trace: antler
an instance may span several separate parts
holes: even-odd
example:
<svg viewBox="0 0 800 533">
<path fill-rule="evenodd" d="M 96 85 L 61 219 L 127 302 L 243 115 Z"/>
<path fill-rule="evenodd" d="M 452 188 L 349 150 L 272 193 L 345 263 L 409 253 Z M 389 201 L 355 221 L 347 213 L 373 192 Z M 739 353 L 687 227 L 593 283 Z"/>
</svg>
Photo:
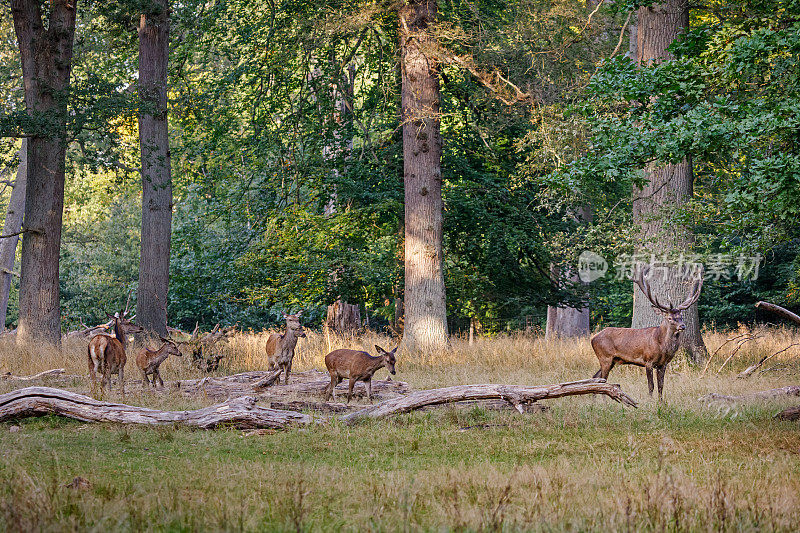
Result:
<svg viewBox="0 0 800 533">
<path fill-rule="evenodd" d="M 687 299 L 675 308 L 677 310 L 685 310 L 698 301 L 700 295 L 703 283 L 703 273 L 701 268 L 699 275 L 695 281 L 692 291 Z"/>
<path fill-rule="evenodd" d="M 649 273 L 650 269 L 649 265 L 641 265 L 638 269 L 638 275 L 633 275 L 633 281 L 638 285 L 642 292 L 647 298 L 651 302 L 652 306 L 665 312 L 669 312 L 671 308 L 665 306 L 658 301 L 656 297 L 652 295 L 651 289 L 649 284 L 645 279 Z"/>
<path fill-rule="evenodd" d="M 130 299 L 132 292 L 133 289 L 130 289 L 128 293 L 127 298 L 125 309 L 123 313 L 122 312 L 122 316 L 127 316 L 127 315 L 129 311 L 129 307 Z"/>
</svg>

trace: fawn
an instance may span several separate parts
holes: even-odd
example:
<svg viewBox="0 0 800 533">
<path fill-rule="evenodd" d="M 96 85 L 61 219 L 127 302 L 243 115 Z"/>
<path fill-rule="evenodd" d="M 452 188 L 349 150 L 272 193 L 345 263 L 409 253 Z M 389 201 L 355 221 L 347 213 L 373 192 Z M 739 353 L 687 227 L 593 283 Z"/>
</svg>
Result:
<svg viewBox="0 0 800 533">
<path fill-rule="evenodd" d="M 142 385 L 151 385 L 147 375 L 152 375 L 152 386 L 154 389 L 158 381 L 159 386 L 163 388 L 164 384 L 160 374 L 160 365 L 166 360 L 169 355 L 183 356 L 176 343 L 170 340 L 159 338 L 164 343 L 158 350 L 154 351 L 146 348 L 139 352 L 136 359 L 136 363 L 142 374 L 143 381 Z"/>
<path fill-rule="evenodd" d="M 269 336 L 266 345 L 266 352 L 269 362 L 269 370 L 272 371 L 278 369 L 285 372 L 284 380 L 284 384 L 288 384 L 289 375 L 291 371 L 292 361 L 294 356 L 294 352 L 298 339 L 306 336 L 304 329 L 300 323 L 301 311 L 294 315 L 283 314 L 286 321 L 286 331 L 283 335 L 274 333 Z"/>
</svg>

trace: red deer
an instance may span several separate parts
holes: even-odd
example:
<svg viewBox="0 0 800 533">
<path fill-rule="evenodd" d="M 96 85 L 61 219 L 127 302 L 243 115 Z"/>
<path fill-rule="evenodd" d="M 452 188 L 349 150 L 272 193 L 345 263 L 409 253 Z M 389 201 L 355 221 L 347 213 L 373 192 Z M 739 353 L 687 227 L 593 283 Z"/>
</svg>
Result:
<svg viewBox="0 0 800 533">
<path fill-rule="evenodd" d="M 351 399 L 354 386 L 357 381 L 363 381 L 366 387 L 368 400 L 372 403 L 372 391 L 371 380 L 375 372 L 380 368 L 387 367 L 392 375 L 396 374 L 395 368 L 397 347 L 388 352 L 379 346 L 374 345 L 379 354 L 376 358 L 366 352 L 348 349 L 336 349 L 325 356 L 325 363 L 332 381 L 326 391 L 326 401 L 332 397 L 335 401 L 334 388 L 345 378 L 349 378 L 347 404 Z"/>
<path fill-rule="evenodd" d="M 692 291 L 684 302 L 673 308 L 671 301 L 668 306 L 663 305 L 652 295 L 650 286 L 645 278 L 650 270 L 644 266 L 634 280 L 655 310 L 663 316 L 663 322 L 658 326 L 638 329 L 630 328 L 608 327 L 596 334 L 591 340 L 592 347 L 600 363 L 600 369 L 593 377 L 606 379 L 616 363 L 637 365 L 645 368 L 650 396 L 653 392 L 653 368 L 657 373 L 659 400 L 662 400 L 663 383 L 666 366 L 673 358 L 679 346 L 680 336 L 686 328 L 682 313 L 697 301 L 700 295 L 703 281 L 701 272 L 696 280 Z"/>
<path fill-rule="evenodd" d="M 266 352 L 269 362 L 269 370 L 272 371 L 279 369 L 285 373 L 284 384 L 288 384 L 295 349 L 298 339 L 306 336 L 304 329 L 300 323 L 301 311 L 296 314 L 292 315 L 283 314 L 286 321 L 286 332 L 283 334 L 274 333 L 269 336 L 266 345 Z"/>
<path fill-rule="evenodd" d="M 166 360 L 169 355 L 183 356 L 176 343 L 170 340 L 159 338 L 163 343 L 162 347 L 155 351 L 147 349 L 140 351 L 136 359 L 136 363 L 142 374 L 143 382 L 143 388 L 145 384 L 150 385 L 148 378 L 148 374 L 153 376 L 152 386 L 155 388 L 158 382 L 159 386 L 163 388 L 164 384 L 160 374 L 160 365 Z"/>
<path fill-rule="evenodd" d="M 120 389 L 124 395 L 124 368 L 127 360 L 125 350 L 128 335 L 142 332 L 143 328 L 132 323 L 130 319 L 126 318 L 127 310 L 121 314 L 117 313 L 113 316 L 114 328 L 114 336 L 103 334 L 97 335 L 90 340 L 87 350 L 89 369 L 93 388 L 96 388 L 98 372 L 102 374 L 101 389 L 106 387 L 111 390 L 111 374 L 118 374 Z"/>
</svg>

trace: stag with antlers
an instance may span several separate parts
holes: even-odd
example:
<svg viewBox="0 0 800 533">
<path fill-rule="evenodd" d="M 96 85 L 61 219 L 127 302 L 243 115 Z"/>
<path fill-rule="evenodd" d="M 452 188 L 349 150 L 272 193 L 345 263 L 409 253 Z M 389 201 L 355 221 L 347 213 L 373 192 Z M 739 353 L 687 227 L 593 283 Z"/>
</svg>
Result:
<svg viewBox="0 0 800 533">
<path fill-rule="evenodd" d="M 114 335 L 98 334 L 91 339 L 87 348 L 88 365 L 93 389 L 96 389 L 97 379 L 97 373 L 102 373 L 101 389 L 111 388 L 111 374 L 117 374 L 121 391 L 124 395 L 124 369 L 127 359 L 125 351 L 128 335 L 143 332 L 142 326 L 135 325 L 132 321 L 135 315 L 128 317 L 130 298 L 129 292 L 125 310 L 108 316 L 113 320 Z"/>
<path fill-rule="evenodd" d="M 648 281 L 649 267 L 645 266 L 639 269 L 633 279 L 658 313 L 664 317 L 660 326 L 639 329 L 629 328 L 609 327 L 602 330 L 591 339 L 591 345 L 600 363 L 600 369 L 593 377 L 606 379 L 615 364 L 630 364 L 645 367 L 650 396 L 654 391 L 653 368 L 657 374 L 659 400 L 663 399 L 663 384 L 666 366 L 674 357 L 680 343 L 680 337 L 686 328 L 682 313 L 697 301 L 701 292 L 703 280 L 701 271 L 696 279 L 691 293 L 685 301 L 676 306 L 671 303 L 664 305 L 653 295 Z"/>
</svg>

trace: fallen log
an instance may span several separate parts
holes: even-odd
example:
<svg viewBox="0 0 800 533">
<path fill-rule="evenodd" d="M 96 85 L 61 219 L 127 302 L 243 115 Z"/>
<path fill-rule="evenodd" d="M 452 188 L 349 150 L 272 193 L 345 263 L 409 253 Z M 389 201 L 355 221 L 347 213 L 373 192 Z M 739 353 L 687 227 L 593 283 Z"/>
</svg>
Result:
<svg viewBox="0 0 800 533">
<path fill-rule="evenodd" d="M 768 400 L 783 396 L 800 396 L 800 386 L 787 386 L 785 387 L 761 391 L 739 396 L 732 396 L 715 393 L 710 393 L 697 399 L 702 402 L 724 401 L 733 403 L 758 400 Z"/>
<path fill-rule="evenodd" d="M 62 376 L 65 372 L 64 367 L 59 369 L 54 369 L 48 370 L 29 376 L 17 376 L 13 375 L 9 372 L 1 376 L 0 377 L 4 381 L 8 380 L 19 381 L 31 381 L 42 378 L 47 377 Z"/>
<path fill-rule="evenodd" d="M 130 405 L 98 401 L 93 398 L 65 390 L 46 387 L 27 387 L 0 396 L 0 422 L 20 418 L 53 414 L 86 422 L 103 422 L 157 426 L 176 425 L 206 429 L 229 426 L 241 429 L 264 428 L 276 429 L 309 424 L 318 420 L 309 415 L 292 411 L 285 411 L 258 406 L 256 398 L 247 396 L 239 397 L 208 407 L 190 411 L 163 411 Z"/>
<path fill-rule="evenodd" d="M 778 305 L 762 301 L 760 301 L 755 304 L 756 309 L 757 308 L 772 312 L 790 320 L 800 325 L 800 316 Z"/>
<path fill-rule="evenodd" d="M 414 392 L 405 396 L 387 400 L 341 417 L 347 423 L 353 423 L 365 418 L 379 418 L 412 411 L 427 406 L 471 400 L 502 399 L 513 405 L 521 413 L 525 412 L 523 405 L 541 400 L 573 395 L 600 394 L 606 395 L 618 402 L 633 407 L 637 406 L 636 402 L 621 390 L 619 385 L 607 383 L 605 379 L 590 379 L 580 381 L 537 387 L 529 387 L 493 384 L 465 385 Z"/>
<path fill-rule="evenodd" d="M 262 428 L 279 429 L 326 421 L 326 417 L 316 417 L 295 411 L 267 408 L 257 405 L 258 397 L 242 396 L 208 407 L 190 411 L 165 411 L 124 404 L 105 402 L 70 391 L 46 387 L 28 387 L 0 395 L 0 422 L 26 417 L 53 414 L 86 422 L 101 422 L 163 426 L 175 425 L 205 429 L 227 426 L 243 429 Z M 475 400 L 500 399 L 510 403 L 522 413 L 525 405 L 541 400 L 573 395 L 602 394 L 626 405 L 636 407 L 636 402 L 622 391 L 618 385 L 608 384 L 603 378 L 538 387 L 527 387 L 489 384 L 460 386 L 416 392 L 404 397 L 394 398 L 341 417 L 346 423 L 351 424 L 367 418 L 379 418 L 408 412 L 428 406 Z M 330 411 L 337 411 L 332 405 Z"/>
<path fill-rule="evenodd" d="M 776 414 L 774 418 L 778 419 L 790 421 L 794 421 L 800 419 L 800 406 L 788 408 Z"/>
</svg>

